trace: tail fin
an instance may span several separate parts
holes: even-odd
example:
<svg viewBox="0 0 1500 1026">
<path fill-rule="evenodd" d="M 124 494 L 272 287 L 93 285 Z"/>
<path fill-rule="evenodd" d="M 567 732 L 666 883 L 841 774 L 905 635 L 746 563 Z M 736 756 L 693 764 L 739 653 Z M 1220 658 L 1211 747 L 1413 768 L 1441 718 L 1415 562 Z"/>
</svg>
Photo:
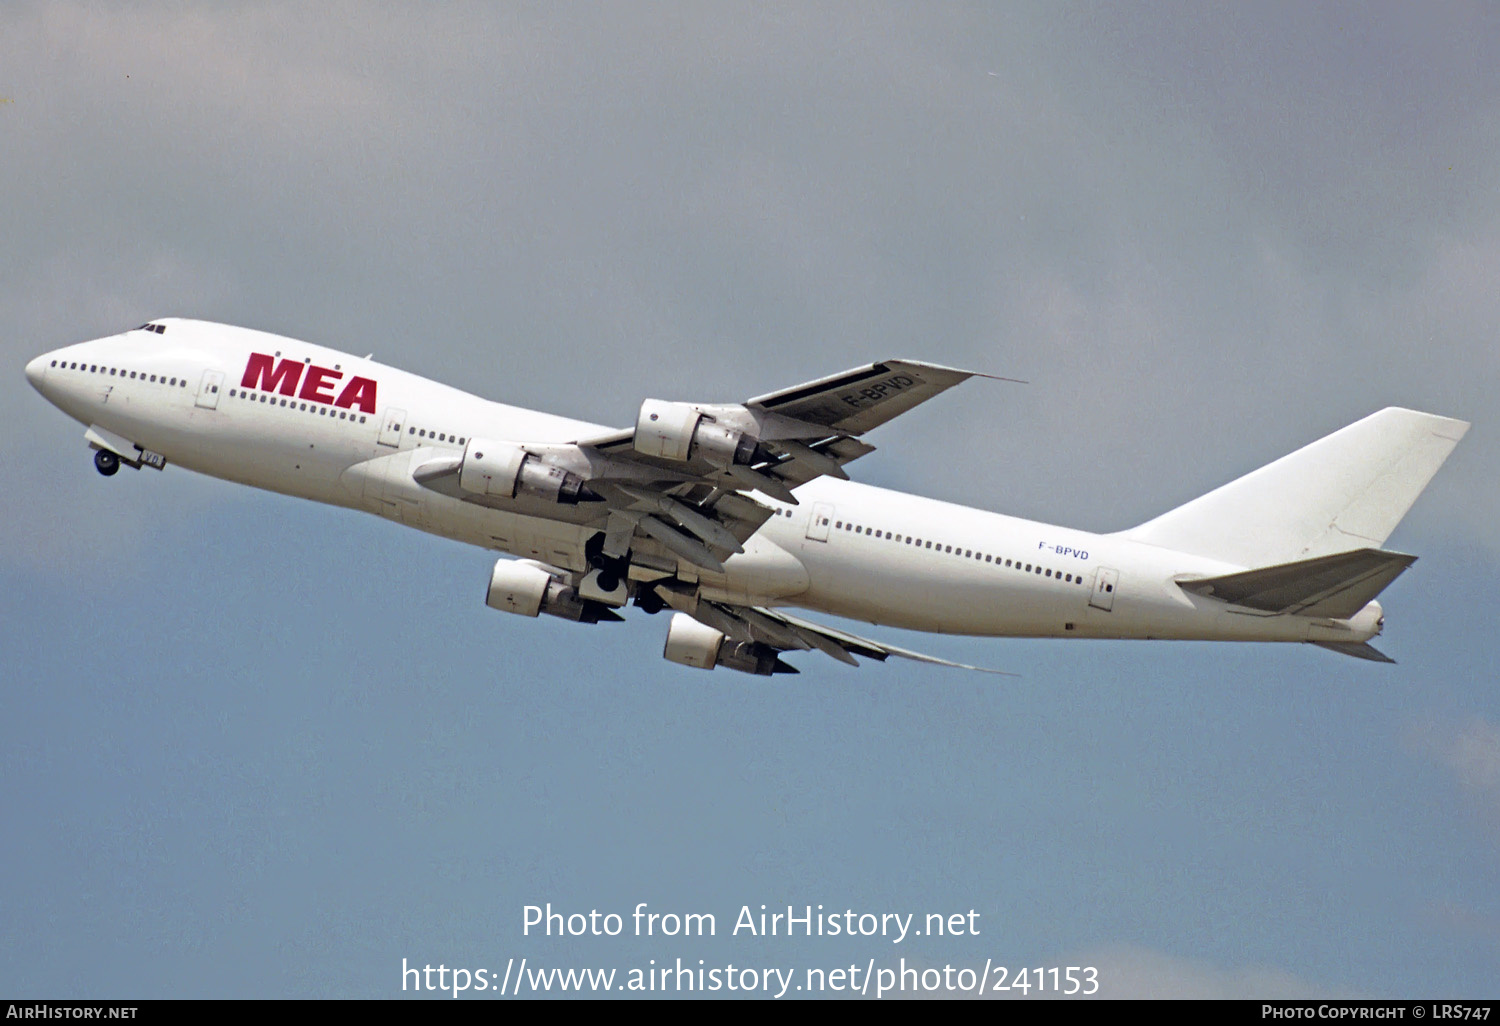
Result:
<svg viewBox="0 0 1500 1026">
<path fill-rule="evenodd" d="M 1463 421 L 1391 406 L 1148 522 L 1122 533 L 1124 537 L 1249 567 L 1260 567 L 1382 545 L 1470 426 Z"/>
</svg>

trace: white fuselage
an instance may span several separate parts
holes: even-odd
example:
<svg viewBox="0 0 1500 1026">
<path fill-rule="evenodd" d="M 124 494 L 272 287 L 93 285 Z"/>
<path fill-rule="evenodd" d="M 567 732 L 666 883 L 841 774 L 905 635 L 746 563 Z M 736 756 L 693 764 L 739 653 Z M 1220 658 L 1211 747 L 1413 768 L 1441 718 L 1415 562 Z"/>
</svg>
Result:
<svg viewBox="0 0 1500 1026">
<path fill-rule="evenodd" d="M 496 403 L 391 367 L 290 338 L 204 322 L 171 319 L 154 322 L 164 330 L 137 330 L 48 352 L 27 366 L 27 375 L 47 399 L 83 424 L 197 472 L 283 493 L 372 512 L 431 533 L 575 571 L 587 569 L 583 546 L 600 528 L 584 524 L 593 510 L 522 498 L 503 510 L 467 502 L 422 487 L 411 473 L 429 460 L 460 455 L 468 438 L 567 443 L 607 434 L 610 428 Z M 1372 602 L 1350 621 L 1257 613 L 1191 594 L 1176 586 L 1176 579 L 1231 573 L 1240 567 L 1124 538 L 1053 526 L 832 478 L 819 478 L 796 489 L 797 506 L 760 498 L 778 511 L 717 574 L 682 563 L 679 576 L 699 584 L 705 598 L 759 605 L 800 607 L 878 624 L 932 632 L 1000 636 L 1364 642 L 1379 632 L 1380 606 Z M 267 366 L 299 360 L 309 369 L 299 381 L 273 380 Z"/>
</svg>

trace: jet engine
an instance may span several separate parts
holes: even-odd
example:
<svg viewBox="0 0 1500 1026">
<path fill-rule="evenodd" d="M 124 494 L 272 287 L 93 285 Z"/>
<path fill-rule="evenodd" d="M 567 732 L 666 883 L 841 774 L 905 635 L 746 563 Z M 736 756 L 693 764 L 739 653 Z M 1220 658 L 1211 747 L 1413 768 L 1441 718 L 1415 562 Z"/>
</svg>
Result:
<svg viewBox="0 0 1500 1026">
<path fill-rule="evenodd" d="M 737 642 L 729 640 L 722 632 L 701 623 L 685 613 L 677 612 L 670 621 L 664 652 L 664 659 L 684 665 L 709 670 L 719 666 L 757 675 L 768 676 L 777 673 L 798 673 L 795 668 L 780 660 L 776 649 L 759 642 Z"/>
<path fill-rule="evenodd" d="M 740 430 L 720 424 L 690 404 L 648 399 L 641 406 L 634 435 L 634 448 L 642 454 L 674 461 L 687 461 L 697 457 L 717 466 L 748 465 L 754 461 L 758 444 L 756 438 Z"/>
<path fill-rule="evenodd" d="M 623 619 L 602 603 L 582 598 L 576 589 L 536 562 L 502 559 L 495 564 L 486 596 L 486 605 L 495 609 L 531 617 L 544 613 L 573 621 L 593 623 L 603 620 L 618 621 Z"/>
<path fill-rule="evenodd" d="M 594 497 L 577 474 L 546 462 L 515 443 L 475 438 L 468 441 L 463 454 L 459 477 L 460 488 L 471 493 L 509 498 L 527 496 L 570 505 Z"/>
</svg>

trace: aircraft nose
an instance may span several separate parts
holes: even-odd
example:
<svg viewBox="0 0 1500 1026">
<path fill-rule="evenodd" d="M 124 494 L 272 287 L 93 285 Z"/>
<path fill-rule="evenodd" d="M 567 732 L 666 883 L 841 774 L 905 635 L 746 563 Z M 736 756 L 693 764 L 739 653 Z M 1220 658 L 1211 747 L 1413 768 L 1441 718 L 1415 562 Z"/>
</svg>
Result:
<svg viewBox="0 0 1500 1026">
<path fill-rule="evenodd" d="M 25 373 L 30 384 L 40 392 L 45 372 L 48 366 L 48 358 L 44 355 L 34 359 L 26 365 Z"/>
</svg>

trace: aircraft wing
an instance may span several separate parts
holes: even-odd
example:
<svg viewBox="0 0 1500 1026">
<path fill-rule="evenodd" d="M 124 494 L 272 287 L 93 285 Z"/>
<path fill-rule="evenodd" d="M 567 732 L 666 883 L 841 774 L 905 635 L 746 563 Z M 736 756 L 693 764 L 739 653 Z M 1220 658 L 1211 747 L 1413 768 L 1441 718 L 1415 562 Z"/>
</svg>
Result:
<svg viewBox="0 0 1500 1026">
<path fill-rule="evenodd" d="M 615 557 L 625 552 L 632 537 L 650 537 L 677 557 L 716 571 L 775 511 L 751 496 L 755 491 L 789 504 L 798 504 L 792 488 L 823 475 L 848 479 L 843 466 L 875 450 L 858 437 L 965 380 L 975 373 L 906 359 L 877 362 L 734 404 L 699 404 L 646 400 L 635 427 L 577 441 L 591 463 L 586 485 L 610 506 L 604 554 Z"/>
<path fill-rule="evenodd" d="M 816 650 L 850 666 L 858 666 L 857 656 L 882 662 L 893 656 L 926 663 L 1005 676 L 1018 675 L 941 659 L 831 628 L 779 610 L 700 600 L 693 592 L 662 586 L 656 589 L 666 605 L 676 610 L 679 617 L 687 617 L 723 635 L 722 645 L 730 647 L 717 664 L 764 675 L 799 672 L 779 658 L 784 652 Z M 669 637 L 669 659 L 672 634 L 680 630 L 675 622 Z"/>
<path fill-rule="evenodd" d="M 777 510 L 753 497 L 754 492 L 796 506 L 792 489 L 823 474 L 848 479 L 843 466 L 875 449 L 858 437 L 976 374 L 907 359 L 874 363 L 734 404 L 701 404 L 648 399 L 642 403 L 635 426 L 563 444 L 471 439 L 463 456 L 441 456 L 413 470 L 418 483 L 464 500 L 506 509 L 527 500 L 527 489 L 576 506 L 574 519 L 597 526 L 602 534 L 602 550 L 591 556 L 597 566 L 642 551 L 717 572 Z"/>
<path fill-rule="evenodd" d="M 646 400 L 636 426 L 578 443 L 612 459 L 702 478 L 717 487 L 738 491 L 757 490 L 795 504 L 788 489 L 823 474 L 847 478 L 841 466 L 875 450 L 856 438 L 976 374 L 972 372 L 909 360 L 886 360 L 733 404 L 689 404 Z M 727 448 L 726 432 L 753 442 L 737 452 Z"/>
<path fill-rule="evenodd" d="M 816 425 L 844 435 L 858 435 L 877 427 L 974 375 L 972 372 L 911 360 L 887 360 L 754 398 L 744 404 L 752 409 L 765 410 L 801 423 Z"/>
</svg>

